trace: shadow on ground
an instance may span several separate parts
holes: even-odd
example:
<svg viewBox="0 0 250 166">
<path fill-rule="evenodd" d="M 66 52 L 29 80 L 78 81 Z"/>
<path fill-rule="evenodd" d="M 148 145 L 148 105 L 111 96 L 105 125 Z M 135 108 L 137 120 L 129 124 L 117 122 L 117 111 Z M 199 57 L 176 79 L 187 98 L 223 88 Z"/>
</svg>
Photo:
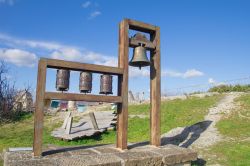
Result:
<svg viewBox="0 0 250 166">
<path fill-rule="evenodd" d="M 194 143 L 207 128 L 211 125 L 212 121 L 210 121 L 206 120 L 206 121 L 199 122 L 190 126 L 182 128 L 178 128 L 174 129 L 167 133 L 163 135 L 162 134 L 161 143 L 162 146 L 170 144 L 176 145 L 182 147 L 187 148 Z M 128 149 L 141 146 L 148 145 L 149 143 L 147 140 L 146 142 L 142 142 L 129 145 Z"/>
<path fill-rule="evenodd" d="M 162 140 L 161 138 L 162 145 L 172 144 L 183 147 L 187 148 L 194 143 L 207 128 L 211 125 L 212 121 L 207 120 L 205 121 L 199 122 L 193 125 L 183 128 L 179 128 L 175 132 L 173 129 L 171 134 L 171 132 L 163 135 Z"/>
<path fill-rule="evenodd" d="M 190 126 L 181 128 L 178 128 L 174 129 L 167 133 L 163 135 L 162 134 L 161 143 L 162 146 L 170 144 L 176 145 L 182 147 L 187 148 L 193 144 L 207 128 L 211 125 L 212 121 L 207 120 L 205 121 L 199 122 Z M 192 162 L 192 165 L 202 166 L 206 165 L 206 161 L 204 159 L 200 158 L 196 159 L 198 160 Z M 142 142 L 133 144 L 128 147 L 129 149 L 141 146 L 147 145 L 149 144 L 148 140 L 147 142 Z"/>
<path fill-rule="evenodd" d="M 178 128 L 174 129 L 167 133 L 163 135 L 162 134 L 161 143 L 162 146 L 170 144 L 175 145 L 182 147 L 187 148 L 194 143 L 207 128 L 211 125 L 212 121 L 202 121 L 187 127 Z M 57 149 L 56 150 L 50 149 L 44 152 L 43 153 L 44 156 L 49 155 L 53 155 L 53 154 L 66 152 L 83 149 L 91 148 L 101 146 L 103 146 L 103 143 L 102 145 L 86 146 L 68 147 Z M 142 146 L 148 145 L 150 143 L 148 141 L 144 142 L 143 142 L 131 144 L 128 145 L 128 149 L 130 149 Z M 192 161 L 192 165 L 196 165 L 201 166 L 206 165 L 206 161 L 200 158 L 193 162 Z M 98 140 L 100 139 L 100 136 L 96 136 L 95 139 Z"/>
</svg>

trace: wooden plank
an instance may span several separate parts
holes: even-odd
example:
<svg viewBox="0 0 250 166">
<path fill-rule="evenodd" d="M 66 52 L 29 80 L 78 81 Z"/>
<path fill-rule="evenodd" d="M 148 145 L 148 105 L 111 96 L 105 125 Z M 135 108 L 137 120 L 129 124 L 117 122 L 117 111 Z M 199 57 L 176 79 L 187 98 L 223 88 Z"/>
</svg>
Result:
<svg viewBox="0 0 250 166">
<path fill-rule="evenodd" d="M 160 135 L 161 134 L 160 129 L 160 122 L 161 120 L 160 115 L 161 95 L 161 76 L 160 57 L 160 29 L 159 26 L 156 30 L 155 34 L 150 34 L 151 41 L 155 42 L 156 48 L 154 51 L 151 51 L 151 55 L 150 57 L 151 61 L 150 72 L 150 99 L 151 103 L 150 118 L 150 133 L 151 131 L 150 137 L 150 141 L 151 145 L 158 146 L 162 145 L 161 144 Z"/>
<path fill-rule="evenodd" d="M 95 116 L 93 112 L 90 112 L 89 115 L 93 126 L 95 130 L 99 130 L 99 129 Z"/>
<path fill-rule="evenodd" d="M 65 134 L 70 134 L 71 132 L 73 120 L 73 117 L 69 117 L 69 119 L 66 126 Z"/>
<path fill-rule="evenodd" d="M 112 96 L 98 95 L 82 94 L 68 93 L 50 92 L 45 92 L 45 94 L 44 99 L 48 99 L 53 100 L 51 99 L 64 100 L 81 101 L 96 102 L 100 102 L 117 103 L 121 103 L 122 101 L 122 97 L 120 96 Z"/>
<path fill-rule="evenodd" d="M 47 66 L 48 68 L 63 69 L 67 69 L 75 71 L 86 71 L 98 73 L 104 73 L 116 75 L 120 75 L 123 74 L 123 70 L 121 68 L 105 66 L 101 65 L 90 64 L 84 63 L 75 62 L 60 60 L 52 59 L 42 58 L 47 61 Z"/>
<path fill-rule="evenodd" d="M 141 22 L 129 19 L 127 20 L 129 25 L 129 29 L 143 32 L 153 34 L 156 30 L 157 27 L 156 26 Z"/>
<path fill-rule="evenodd" d="M 123 149 L 127 149 L 127 138 L 128 118 L 128 58 L 129 44 L 128 29 L 129 27 L 127 18 L 120 23 L 119 28 L 119 57 L 118 66 L 123 69 L 123 74 L 122 76 L 118 76 L 118 95 L 123 97 L 122 98 L 122 103 L 117 104 L 117 111 L 118 115 L 117 122 L 117 139 L 116 144 L 117 148 Z"/>
<path fill-rule="evenodd" d="M 43 126 L 43 121 L 44 113 L 43 115 L 44 107 L 44 97 L 46 81 L 46 61 L 42 59 L 40 59 L 38 65 L 37 86 L 36 89 L 36 103 L 34 117 L 34 130 L 33 149 L 33 155 L 36 156 L 41 156 L 42 152 L 42 144 Z"/>
</svg>

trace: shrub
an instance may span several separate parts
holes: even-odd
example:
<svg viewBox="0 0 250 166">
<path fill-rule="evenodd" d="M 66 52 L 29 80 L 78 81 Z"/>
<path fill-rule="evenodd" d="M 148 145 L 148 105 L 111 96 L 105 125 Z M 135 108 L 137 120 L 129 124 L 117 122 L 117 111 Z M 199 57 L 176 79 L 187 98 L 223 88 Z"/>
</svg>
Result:
<svg viewBox="0 0 250 166">
<path fill-rule="evenodd" d="M 226 92 L 249 92 L 250 90 L 250 84 L 248 85 L 242 85 L 236 84 L 238 85 L 223 85 L 215 86 L 209 89 L 208 91 L 211 92 L 217 92 L 221 93 Z"/>
</svg>

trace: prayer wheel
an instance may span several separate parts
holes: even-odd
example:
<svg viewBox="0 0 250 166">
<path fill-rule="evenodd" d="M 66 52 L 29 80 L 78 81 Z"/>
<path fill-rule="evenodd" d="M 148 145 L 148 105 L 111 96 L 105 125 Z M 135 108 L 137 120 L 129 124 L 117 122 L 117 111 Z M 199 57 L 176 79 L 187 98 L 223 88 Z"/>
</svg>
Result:
<svg viewBox="0 0 250 166">
<path fill-rule="evenodd" d="M 100 94 L 106 94 L 104 95 L 113 94 L 112 89 L 112 75 L 108 75 L 104 74 L 102 76 L 101 74 L 100 81 Z"/>
<path fill-rule="evenodd" d="M 56 87 L 57 91 L 67 91 L 69 88 L 70 72 L 69 70 L 59 69 L 57 70 L 56 81 Z"/>
<path fill-rule="evenodd" d="M 79 89 L 81 93 L 91 93 L 92 89 L 92 73 L 88 72 L 81 72 L 80 74 Z"/>
</svg>

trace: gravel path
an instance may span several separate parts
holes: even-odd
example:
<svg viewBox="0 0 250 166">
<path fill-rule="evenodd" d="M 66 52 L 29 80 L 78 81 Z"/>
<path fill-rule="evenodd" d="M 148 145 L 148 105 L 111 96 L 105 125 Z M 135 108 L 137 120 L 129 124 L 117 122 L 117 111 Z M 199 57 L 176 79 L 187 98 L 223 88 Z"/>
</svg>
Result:
<svg viewBox="0 0 250 166">
<path fill-rule="evenodd" d="M 227 114 L 237 107 L 235 103 L 234 104 L 234 99 L 240 96 L 240 93 L 229 93 L 231 94 L 227 94 L 216 106 L 209 109 L 209 113 L 205 116 L 205 121 L 211 121 L 211 123 L 205 131 L 201 133 L 199 137 L 191 146 L 193 148 L 204 148 L 210 146 L 214 144 L 222 139 L 222 135 L 219 132 L 215 126 L 218 121 L 220 120 L 223 115 L 223 114 Z"/>
<path fill-rule="evenodd" d="M 233 100 L 241 95 L 241 93 L 228 93 L 218 102 L 216 106 L 209 109 L 208 114 L 204 117 L 204 121 L 191 125 L 193 126 L 182 127 L 178 127 L 162 135 L 162 144 L 174 144 L 179 146 L 192 148 L 197 149 L 205 149 L 210 146 L 216 143 L 222 139 L 222 135 L 219 132 L 216 127 L 216 123 L 220 120 L 223 115 L 228 114 L 237 107 L 237 106 Z"/>
</svg>

